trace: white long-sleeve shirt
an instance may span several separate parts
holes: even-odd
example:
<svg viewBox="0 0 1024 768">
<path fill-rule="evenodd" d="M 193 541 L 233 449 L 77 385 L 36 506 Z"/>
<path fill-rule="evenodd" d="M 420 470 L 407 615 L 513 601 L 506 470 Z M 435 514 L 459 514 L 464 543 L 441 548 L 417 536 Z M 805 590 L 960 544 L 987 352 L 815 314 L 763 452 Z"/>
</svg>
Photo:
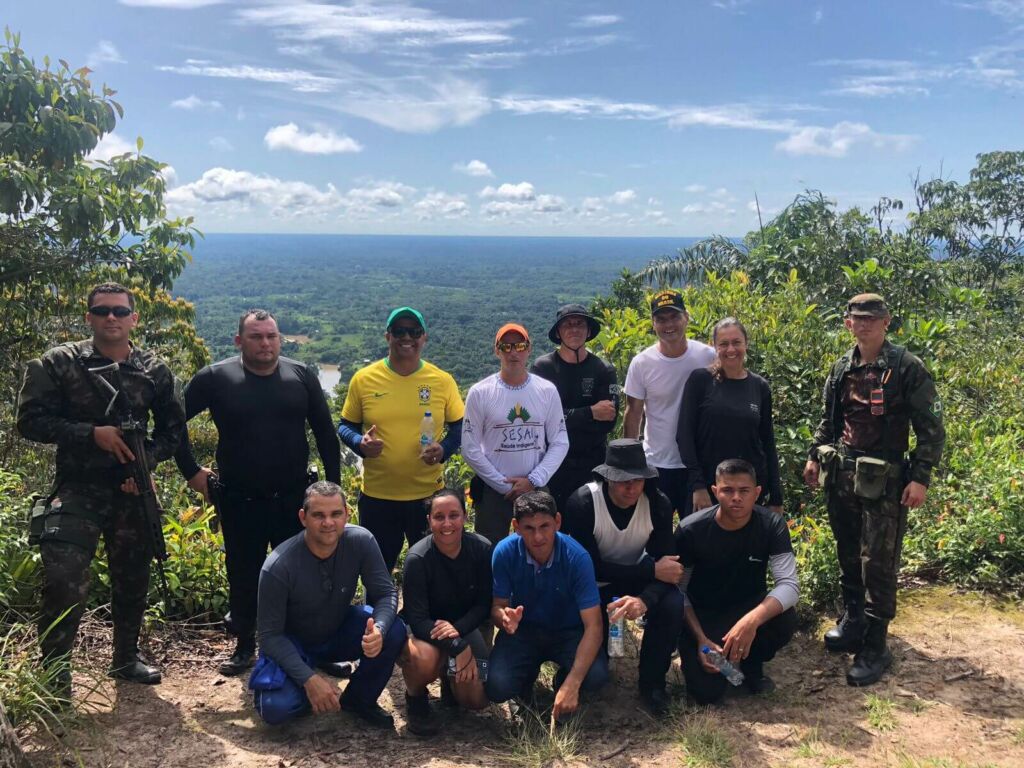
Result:
<svg viewBox="0 0 1024 768">
<path fill-rule="evenodd" d="M 480 478 L 496 491 L 505 495 L 513 487 L 505 478 L 526 476 L 535 487 L 544 486 L 563 461 L 568 451 L 569 442 L 558 392 L 552 383 L 538 376 L 529 375 L 525 383 L 517 387 L 508 386 L 497 372 L 475 384 L 467 395 L 462 434 L 462 454 L 467 462 Z"/>
</svg>

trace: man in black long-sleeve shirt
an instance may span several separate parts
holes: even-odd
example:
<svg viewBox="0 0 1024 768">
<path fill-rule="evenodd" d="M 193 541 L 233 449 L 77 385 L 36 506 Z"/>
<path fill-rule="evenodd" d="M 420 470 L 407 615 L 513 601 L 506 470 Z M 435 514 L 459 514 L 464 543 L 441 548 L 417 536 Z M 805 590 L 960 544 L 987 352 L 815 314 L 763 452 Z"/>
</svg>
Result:
<svg viewBox="0 0 1024 768">
<path fill-rule="evenodd" d="M 617 419 L 618 389 L 615 368 L 586 349 L 585 344 L 600 332 L 600 324 L 581 304 L 567 304 L 558 309 L 555 322 L 548 333 L 548 338 L 558 346 L 557 350 L 537 359 L 529 371 L 554 383 L 559 393 L 570 444 L 568 455 L 548 483 L 548 489 L 555 500 L 558 511 L 564 511 L 567 499 L 577 489 L 591 480 L 593 467 L 602 462 L 608 434 L 613 430 Z"/>
<path fill-rule="evenodd" d="M 328 481 L 340 483 L 340 446 L 324 394 L 315 375 L 304 364 L 280 356 L 280 336 L 274 316 L 265 310 L 249 310 L 241 316 L 235 344 L 240 354 L 201 369 L 185 388 L 186 419 L 208 409 L 218 430 L 216 460 L 222 489 L 219 512 L 224 535 L 230 609 L 229 631 L 238 637 L 235 653 L 219 667 L 222 674 L 236 676 L 252 664 L 255 648 L 257 585 L 267 551 L 302 529 L 297 514 L 307 482 L 308 443 L 306 437 L 306 422 L 311 426 Z M 174 459 L 191 488 L 209 498 L 210 469 L 196 462 L 186 433 Z"/>
<path fill-rule="evenodd" d="M 673 508 L 669 498 L 656 487 L 657 470 L 648 466 L 642 443 L 632 439 L 620 439 L 609 443 L 605 462 L 592 470 L 603 479 L 585 485 L 569 496 L 562 529 L 587 550 L 593 561 L 602 601 L 608 606 L 605 623 L 623 618 L 635 619 L 646 613 L 647 617 L 639 660 L 639 686 L 642 703 L 655 715 L 662 716 L 668 712 L 670 701 L 665 689 L 665 681 L 675 644 L 683 625 L 683 600 L 676 586 L 684 572 L 676 557 L 672 528 Z"/>
</svg>

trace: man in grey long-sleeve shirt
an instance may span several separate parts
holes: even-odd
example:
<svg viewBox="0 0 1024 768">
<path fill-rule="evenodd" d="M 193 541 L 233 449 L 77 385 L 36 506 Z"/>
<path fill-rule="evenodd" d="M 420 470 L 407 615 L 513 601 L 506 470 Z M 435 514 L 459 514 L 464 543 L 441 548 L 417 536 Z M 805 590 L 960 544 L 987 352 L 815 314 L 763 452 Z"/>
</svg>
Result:
<svg viewBox="0 0 1024 768">
<path fill-rule="evenodd" d="M 755 694 L 772 690 L 775 684 L 763 674 L 763 666 L 792 638 L 797 622 L 794 608 L 800 593 L 788 527 L 782 516 L 754 503 L 761 493 L 753 466 L 743 459 L 729 459 L 718 464 L 713 491 L 720 504 L 681 520 L 676 532 L 677 551 L 685 571 L 680 587 L 685 597 L 685 625 L 679 648 L 687 690 L 699 704 L 711 704 L 721 698 L 728 683 L 700 650 L 705 646 L 717 650 L 743 672 L 748 689 Z M 768 592 L 766 575 L 771 567 L 775 587 Z"/>
<path fill-rule="evenodd" d="M 318 481 L 307 489 L 299 518 L 305 530 L 279 545 L 267 559 L 260 574 L 258 598 L 258 629 L 261 654 L 249 681 L 257 711 L 268 724 L 277 724 L 311 710 L 317 714 L 345 709 L 377 727 L 393 727 L 393 718 L 376 703 L 386 685 L 406 639 L 406 626 L 397 616 L 397 593 L 374 537 L 362 526 L 346 526 L 349 510 L 338 484 Z M 316 665 L 359 658 L 360 664 L 340 699 L 336 685 L 313 670 Z M 367 606 L 352 605 L 357 579 L 361 577 L 366 593 Z"/>
</svg>

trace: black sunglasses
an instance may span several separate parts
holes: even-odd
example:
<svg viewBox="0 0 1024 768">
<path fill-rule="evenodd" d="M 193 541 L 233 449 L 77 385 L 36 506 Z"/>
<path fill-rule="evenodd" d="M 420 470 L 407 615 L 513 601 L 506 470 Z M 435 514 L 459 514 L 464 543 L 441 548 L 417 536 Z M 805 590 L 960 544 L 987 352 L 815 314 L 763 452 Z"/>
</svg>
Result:
<svg viewBox="0 0 1024 768">
<path fill-rule="evenodd" d="M 414 339 L 419 339 L 424 335 L 424 331 L 422 327 L 392 326 L 389 330 L 390 334 L 397 338 L 408 337 Z"/>
<path fill-rule="evenodd" d="M 109 306 L 99 305 L 88 308 L 89 314 L 99 317 L 107 317 L 112 314 L 117 318 L 125 318 L 134 313 L 131 308 L 123 306 Z"/>
</svg>

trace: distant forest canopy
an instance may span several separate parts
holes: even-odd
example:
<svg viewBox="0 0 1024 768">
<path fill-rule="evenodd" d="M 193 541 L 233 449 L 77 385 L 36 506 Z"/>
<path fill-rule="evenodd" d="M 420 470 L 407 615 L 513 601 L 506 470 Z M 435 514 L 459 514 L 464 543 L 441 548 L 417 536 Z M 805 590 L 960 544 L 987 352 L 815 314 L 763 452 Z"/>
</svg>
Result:
<svg viewBox="0 0 1024 768">
<path fill-rule="evenodd" d="M 383 325 L 390 310 L 405 304 L 424 312 L 430 338 L 424 357 L 451 373 L 463 389 L 497 369 L 492 350 L 493 334 L 504 321 L 522 322 L 531 333 L 537 355 L 553 348 L 545 336 L 558 306 L 573 300 L 589 305 L 624 268 L 638 269 L 656 257 L 669 256 L 696 241 L 692 238 L 506 238 L 475 237 L 232 235 L 212 234 L 196 243 L 192 262 L 176 280 L 173 293 L 195 304 L 197 330 L 215 361 L 236 353 L 232 342 L 240 313 L 251 306 L 263 307 L 276 314 L 283 336 L 301 337 L 302 344 L 286 343 L 283 353 L 309 363 L 338 365 L 344 383 L 356 369 L 386 354 Z"/>
</svg>

